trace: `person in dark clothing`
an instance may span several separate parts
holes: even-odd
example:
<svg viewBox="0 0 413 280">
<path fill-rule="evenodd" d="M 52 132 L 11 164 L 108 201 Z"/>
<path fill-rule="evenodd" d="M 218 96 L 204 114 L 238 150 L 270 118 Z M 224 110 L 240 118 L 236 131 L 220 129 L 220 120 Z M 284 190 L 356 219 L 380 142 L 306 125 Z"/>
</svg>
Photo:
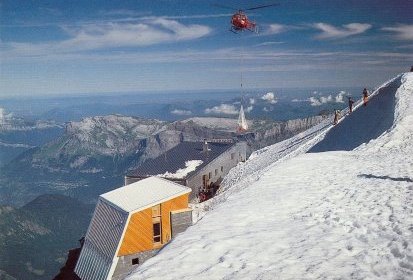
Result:
<svg viewBox="0 0 413 280">
<path fill-rule="evenodd" d="M 350 97 L 348 97 L 348 103 L 349 109 L 349 113 L 351 113 L 353 109 L 354 100 Z"/>
<path fill-rule="evenodd" d="M 368 100 L 368 92 L 366 88 L 364 88 L 363 93 L 363 105 L 366 106 L 367 106 Z"/>
</svg>

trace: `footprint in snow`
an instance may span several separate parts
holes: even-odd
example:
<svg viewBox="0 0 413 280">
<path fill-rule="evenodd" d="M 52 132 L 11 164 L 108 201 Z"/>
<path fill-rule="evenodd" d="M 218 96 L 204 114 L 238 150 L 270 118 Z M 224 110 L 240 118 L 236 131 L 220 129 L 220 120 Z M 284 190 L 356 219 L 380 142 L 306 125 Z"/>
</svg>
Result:
<svg viewBox="0 0 413 280">
<path fill-rule="evenodd" d="M 404 254 L 401 253 L 397 247 L 396 248 L 392 248 L 391 251 L 392 255 L 397 258 L 404 258 Z"/>
</svg>

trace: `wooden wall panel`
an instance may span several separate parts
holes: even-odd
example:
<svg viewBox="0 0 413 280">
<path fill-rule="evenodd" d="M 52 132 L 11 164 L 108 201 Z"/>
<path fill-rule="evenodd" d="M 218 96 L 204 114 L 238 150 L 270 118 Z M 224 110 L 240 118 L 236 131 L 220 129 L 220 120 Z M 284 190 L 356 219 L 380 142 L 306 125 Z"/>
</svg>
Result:
<svg viewBox="0 0 413 280">
<path fill-rule="evenodd" d="M 153 238 L 152 215 L 152 210 L 153 209 L 149 208 L 133 214 L 130 219 L 129 223 L 120 248 L 118 254 L 118 256 L 133 254 L 138 252 L 143 251 L 149 250 L 153 248 Z"/>
<path fill-rule="evenodd" d="M 118 253 L 118 256 L 133 254 L 144 251 L 154 249 L 153 238 L 152 209 L 152 206 L 139 212 L 133 214 L 130 219 L 127 229 Z M 162 244 L 167 243 L 171 238 L 170 211 L 178 210 L 188 208 L 188 202 L 189 194 L 186 194 L 165 202 L 161 204 Z"/>
</svg>

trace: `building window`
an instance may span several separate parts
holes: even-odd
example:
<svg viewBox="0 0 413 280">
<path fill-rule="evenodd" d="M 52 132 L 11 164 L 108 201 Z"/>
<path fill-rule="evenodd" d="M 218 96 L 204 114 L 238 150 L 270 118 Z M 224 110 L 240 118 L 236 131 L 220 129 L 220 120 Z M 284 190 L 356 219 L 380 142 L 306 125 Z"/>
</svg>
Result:
<svg viewBox="0 0 413 280">
<path fill-rule="evenodd" d="M 152 217 L 159 217 L 161 216 L 160 205 L 160 204 L 152 207 Z"/>
<path fill-rule="evenodd" d="M 225 167 L 221 166 L 221 172 L 224 172 L 224 168 Z"/>
<path fill-rule="evenodd" d="M 231 153 L 231 159 L 232 161 L 235 157 L 235 153 Z"/>
<path fill-rule="evenodd" d="M 209 171 L 209 179 L 211 179 L 212 175 L 211 171 L 210 173 Z"/>
<path fill-rule="evenodd" d="M 219 175 L 218 174 L 218 169 L 215 169 L 215 176 Z"/>
<path fill-rule="evenodd" d="M 158 221 L 153 223 L 153 242 L 156 243 L 161 243 L 161 225 L 160 221 Z"/>
<path fill-rule="evenodd" d="M 139 258 L 136 258 L 132 259 L 132 265 L 138 265 L 139 263 Z"/>
<path fill-rule="evenodd" d="M 153 233 L 153 243 L 157 245 L 162 243 L 162 239 L 161 216 L 161 204 L 152 207 L 152 213 Z"/>
</svg>

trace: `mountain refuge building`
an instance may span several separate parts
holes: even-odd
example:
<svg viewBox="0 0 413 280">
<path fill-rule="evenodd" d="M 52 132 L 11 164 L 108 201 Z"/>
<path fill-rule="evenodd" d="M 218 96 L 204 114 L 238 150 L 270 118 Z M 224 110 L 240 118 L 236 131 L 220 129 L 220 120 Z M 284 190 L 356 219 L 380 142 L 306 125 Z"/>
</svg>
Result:
<svg viewBox="0 0 413 280">
<path fill-rule="evenodd" d="M 139 181 L 100 195 L 91 221 L 85 237 L 84 242 L 75 270 L 76 275 L 83 280 L 91 280 L 122 279 L 140 264 L 157 253 L 160 249 L 179 233 L 183 231 L 192 224 L 192 212 L 188 205 L 189 196 L 191 189 L 187 187 L 159 177 L 149 177 Z"/>
<path fill-rule="evenodd" d="M 215 139 L 202 142 L 192 142 L 184 141 L 156 158 L 147 160 L 140 166 L 125 176 L 125 185 L 147 178 L 151 176 L 155 176 L 169 180 L 191 188 L 190 201 L 199 197 L 200 202 L 206 199 L 203 195 L 210 197 L 214 195 L 225 175 L 240 162 L 244 162 L 246 159 L 247 147 L 246 142 L 237 142 L 231 139 Z"/>
</svg>

